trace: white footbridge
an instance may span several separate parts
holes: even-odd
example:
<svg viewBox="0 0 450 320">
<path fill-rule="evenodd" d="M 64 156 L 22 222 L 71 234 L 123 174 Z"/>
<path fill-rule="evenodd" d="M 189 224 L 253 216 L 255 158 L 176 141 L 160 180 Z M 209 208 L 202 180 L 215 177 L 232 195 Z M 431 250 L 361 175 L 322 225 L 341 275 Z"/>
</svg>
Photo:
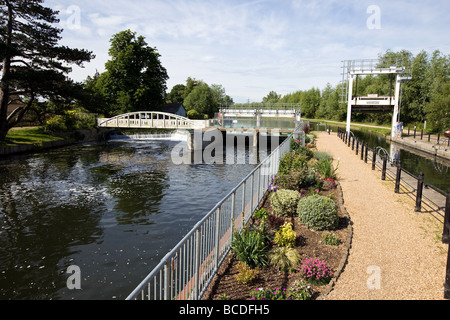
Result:
<svg viewBox="0 0 450 320">
<path fill-rule="evenodd" d="M 144 128 L 173 129 L 203 129 L 209 127 L 209 122 L 204 120 L 192 120 L 178 115 L 161 112 L 149 111 L 145 111 L 141 112 L 136 112 L 124 114 L 111 118 L 99 118 L 97 121 L 98 127 L 109 128 Z"/>
</svg>

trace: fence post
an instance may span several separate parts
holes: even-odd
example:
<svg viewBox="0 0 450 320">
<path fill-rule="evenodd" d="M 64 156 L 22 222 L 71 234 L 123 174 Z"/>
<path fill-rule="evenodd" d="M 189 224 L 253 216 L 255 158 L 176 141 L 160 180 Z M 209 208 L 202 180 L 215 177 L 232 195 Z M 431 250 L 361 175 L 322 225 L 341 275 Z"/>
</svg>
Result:
<svg viewBox="0 0 450 320">
<path fill-rule="evenodd" d="M 365 154 L 365 163 L 369 162 L 368 161 L 368 151 L 369 147 L 368 146 L 368 142 L 366 143 Z"/>
<path fill-rule="evenodd" d="M 358 155 L 359 149 L 359 140 L 357 137 L 356 144 L 356 155 Z"/>
<path fill-rule="evenodd" d="M 382 159 L 383 159 L 382 175 L 381 180 L 385 181 L 386 179 L 386 173 L 387 163 L 387 159 L 386 155 L 383 155 Z"/>
<path fill-rule="evenodd" d="M 355 137 L 352 137 L 352 151 L 354 151 L 355 147 Z"/>
<path fill-rule="evenodd" d="M 376 151 L 374 148 L 373 152 L 372 165 L 372 170 L 375 170 L 376 164 Z"/>
<path fill-rule="evenodd" d="M 349 132 L 348 142 L 348 146 L 349 148 L 351 144 L 351 140 L 352 136 Z"/>
<path fill-rule="evenodd" d="M 400 185 L 401 173 L 402 170 L 401 165 L 401 161 L 399 160 L 397 164 L 397 170 L 395 186 L 395 193 L 399 193 L 400 189 Z"/>
<path fill-rule="evenodd" d="M 362 161 L 364 158 L 364 151 L 365 145 L 363 141 L 361 144 L 361 153 L 360 157 Z"/>
<path fill-rule="evenodd" d="M 200 226 L 197 230 L 197 234 L 195 254 L 195 271 L 196 273 L 194 289 L 194 300 L 198 300 L 199 296 L 200 282 L 200 264 L 201 236 L 201 232 L 202 226 Z"/>
<path fill-rule="evenodd" d="M 443 243 L 446 244 L 450 244 L 450 189 L 448 189 L 447 192 L 446 202 L 445 213 L 444 226 L 443 239 Z M 447 260 L 446 273 L 446 277 L 444 285 L 444 299 L 450 299 L 450 247 L 449 245 Z"/>
<path fill-rule="evenodd" d="M 424 173 L 422 172 L 420 172 L 418 182 L 417 188 L 416 203 L 415 212 L 420 212 L 421 210 L 422 195 L 423 191 L 424 179 Z"/>
</svg>

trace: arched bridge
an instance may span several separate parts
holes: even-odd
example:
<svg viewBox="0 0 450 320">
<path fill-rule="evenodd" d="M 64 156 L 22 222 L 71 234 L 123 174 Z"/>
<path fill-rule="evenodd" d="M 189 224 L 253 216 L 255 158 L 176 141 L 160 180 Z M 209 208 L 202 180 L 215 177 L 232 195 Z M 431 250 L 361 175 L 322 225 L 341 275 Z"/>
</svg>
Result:
<svg viewBox="0 0 450 320">
<path fill-rule="evenodd" d="M 192 120 L 178 115 L 161 112 L 149 111 L 143 111 L 141 112 L 136 112 L 124 114 L 111 118 L 100 118 L 97 123 L 98 127 L 113 128 L 148 128 L 171 129 L 196 129 L 208 127 L 208 121 L 200 120 Z"/>
</svg>

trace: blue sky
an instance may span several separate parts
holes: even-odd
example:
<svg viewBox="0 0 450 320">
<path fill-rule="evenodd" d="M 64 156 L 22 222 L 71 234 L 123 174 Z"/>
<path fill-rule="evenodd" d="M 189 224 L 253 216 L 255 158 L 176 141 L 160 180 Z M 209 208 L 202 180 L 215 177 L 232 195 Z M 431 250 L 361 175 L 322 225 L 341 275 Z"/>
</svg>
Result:
<svg viewBox="0 0 450 320">
<path fill-rule="evenodd" d="M 167 84 L 169 90 L 176 84 L 184 83 L 189 76 L 212 84 L 221 84 L 235 102 L 260 101 L 272 90 L 282 95 L 300 90 L 307 90 L 313 87 L 323 89 L 327 83 L 338 84 L 341 78 L 341 61 L 353 59 L 372 59 L 389 49 L 395 51 L 404 49 L 416 54 L 423 50 L 431 52 L 438 49 L 444 54 L 450 54 L 450 0 L 418 1 L 394 0 L 371 0 L 367 1 L 333 0 L 308 1 L 304 0 L 261 0 L 247 1 L 225 0 L 139 0 L 135 1 L 113 0 L 92 0 L 88 1 L 46 0 L 45 5 L 60 11 L 60 25 L 64 30 L 61 44 L 93 51 L 97 58 L 81 69 L 75 68 L 70 77 L 81 82 L 97 70 L 102 72 L 108 58 L 109 41 L 112 35 L 123 30 L 130 29 L 145 37 L 148 44 L 157 49 L 170 78 Z"/>
</svg>

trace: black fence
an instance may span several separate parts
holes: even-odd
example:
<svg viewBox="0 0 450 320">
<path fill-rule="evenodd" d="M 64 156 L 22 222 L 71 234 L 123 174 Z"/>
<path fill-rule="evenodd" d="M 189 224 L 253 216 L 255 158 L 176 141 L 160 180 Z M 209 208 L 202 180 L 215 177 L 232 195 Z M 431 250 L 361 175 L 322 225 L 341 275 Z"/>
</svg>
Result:
<svg viewBox="0 0 450 320">
<path fill-rule="evenodd" d="M 369 148 L 368 143 L 361 141 L 353 135 L 342 128 L 338 128 L 337 134 L 340 139 L 349 147 L 366 163 L 371 162 L 373 171 L 378 165 L 381 170 L 381 179 L 385 181 L 389 174 L 395 182 L 394 193 L 400 193 L 400 189 L 402 183 L 413 191 L 408 193 L 413 195 L 415 199 L 415 212 L 421 212 L 424 205 L 428 206 L 430 210 L 436 212 L 444 218 L 444 224 L 442 240 L 443 244 L 450 244 L 450 189 L 445 192 L 434 186 L 424 182 L 424 174 L 422 171 L 417 177 L 401 167 L 401 161 L 392 161 L 390 165 L 396 169 L 392 171 L 388 169 L 388 154 L 381 155 L 377 152 L 377 148 Z M 430 198 L 426 198 L 427 201 L 424 201 L 424 188 L 431 189 L 445 197 L 445 205 L 441 206 Z M 450 251 L 449 249 L 447 259 L 446 278 L 444 286 L 444 299 L 450 299 Z M 369 150 L 371 154 L 369 159 Z"/>
<path fill-rule="evenodd" d="M 450 148 L 450 137 L 442 136 L 440 132 L 437 134 L 425 133 L 423 129 L 420 130 L 420 131 L 416 128 L 412 129 L 408 127 L 407 132 L 403 131 L 403 136 L 412 137 L 419 140 L 423 141 L 427 141 L 431 143 L 435 143 L 437 145 L 446 145 Z"/>
</svg>

